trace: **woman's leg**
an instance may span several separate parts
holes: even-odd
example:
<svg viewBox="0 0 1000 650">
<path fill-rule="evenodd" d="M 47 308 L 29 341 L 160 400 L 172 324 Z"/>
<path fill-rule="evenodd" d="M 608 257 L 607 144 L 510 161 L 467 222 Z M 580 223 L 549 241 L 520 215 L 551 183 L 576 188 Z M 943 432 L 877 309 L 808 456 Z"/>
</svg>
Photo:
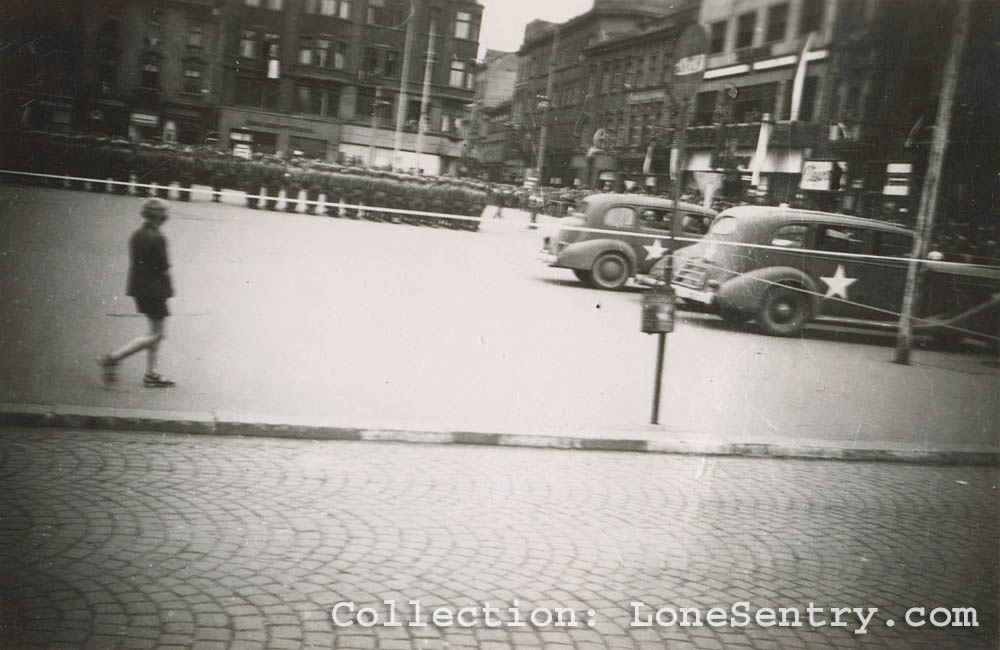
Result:
<svg viewBox="0 0 1000 650">
<path fill-rule="evenodd" d="M 118 363 L 128 357 L 142 350 L 157 346 L 163 335 L 163 319 L 155 319 L 147 316 L 150 329 L 149 334 L 135 338 L 110 354 L 107 358 L 113 362 Z M 153 362 L 155 365 L 155 350 L 153 353 Z M 147 367 L 149 367 L 149 361 L 147 358 Z"/>
<path fill-rule="evenodd" d="M 158 357 L 158 351 L 159 345 L 165 336 L 165 318 L 149 318 L 150 330 L 149 338 L 153 339 L 147 348 L 147 362 L 146 375 L 152 375 L 156 374 L 156 368 Z"/>
</svg>

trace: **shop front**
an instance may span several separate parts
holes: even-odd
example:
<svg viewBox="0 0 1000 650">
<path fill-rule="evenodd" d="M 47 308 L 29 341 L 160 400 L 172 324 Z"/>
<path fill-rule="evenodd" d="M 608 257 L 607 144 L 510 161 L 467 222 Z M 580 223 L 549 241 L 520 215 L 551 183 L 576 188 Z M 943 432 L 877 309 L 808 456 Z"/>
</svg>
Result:
<svg viewBox="0 0 1000 650">
<path fill-rule="evenodd" d="M 239 108 L 225 107 L 219 111 L 219 135 L 222 147 L 239 155 L 258 154 L 278 154 L 311 158 L 331 162 L 335 161 L 341 136 L 341 124 L 332 121 L 295 116 L 280 115 Z"/>
</svg>

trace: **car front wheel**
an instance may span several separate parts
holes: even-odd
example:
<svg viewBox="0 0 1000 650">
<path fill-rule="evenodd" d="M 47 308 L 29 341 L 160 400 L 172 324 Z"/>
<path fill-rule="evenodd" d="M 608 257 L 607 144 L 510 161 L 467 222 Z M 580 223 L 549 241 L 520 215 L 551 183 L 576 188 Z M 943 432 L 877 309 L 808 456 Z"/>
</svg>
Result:
<svg viewBox="0 0 1000 650">
<path fill-rule="evenodd" d="M 577 279 L 583 282 L 590 282 L 591 278 L 591 271 L 587 269 L 573 269 L 573 272 Z"/>
<path fill-rule="evenodd" d="M 765 295 L 757 315 L 757 322 L 763 332 L 768 335 L 789 337 L 799 335 L 809 317 L 809 306 L 807 297 L 803 292 L 790 288 L 776 286 L 767 291 Z"/>
<path fill-rule="evenodd" d="M 593 286 L 603 289 L 617 289 L 625 285 L 629 277 L 630 273 L 628 260 L 622 255 L 618 253 L 605 253 L 597 258 L 592 266 L 590 274 L 590 280 Z"/>
</svg>

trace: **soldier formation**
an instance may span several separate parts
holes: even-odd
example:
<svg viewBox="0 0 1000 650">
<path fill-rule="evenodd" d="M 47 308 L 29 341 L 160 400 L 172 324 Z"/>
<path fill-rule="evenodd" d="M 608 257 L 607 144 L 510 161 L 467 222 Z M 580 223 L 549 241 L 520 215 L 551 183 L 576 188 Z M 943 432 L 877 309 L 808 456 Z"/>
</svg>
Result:
<svg viewBox="0 0 1000 650">
<path fill-rule="evenodd" d="M 469 230 L 478 230 L 479 220 L 457 217 L 479 217 L 486 205 L 487 190 L 482 182 L 444 177 L 433 177 L 372 170 L 310 160 L 257 154 L 249 160 L 205 147 L 155 145 L 103 138 L 24 131 L 0 135 L 0 161 L 4 169 L 41 174 L 47 176 L 20 176 L 19 182 L 94 191 L 192 201 L 192 185 L 211 186 L 211 201 L 220 202 L 223 191 L 244 192 L 247 207 L 277 210 L 282 202 L 284 211 Z M 415 214 L 411 212 L 432 212 L 436 215 Z"/>
</svg>

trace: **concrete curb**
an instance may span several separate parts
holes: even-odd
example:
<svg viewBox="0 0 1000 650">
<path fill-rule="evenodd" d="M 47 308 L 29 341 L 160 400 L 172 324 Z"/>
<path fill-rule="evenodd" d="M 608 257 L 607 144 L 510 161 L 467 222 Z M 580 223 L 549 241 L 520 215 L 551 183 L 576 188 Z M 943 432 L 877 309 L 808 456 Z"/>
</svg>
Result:
<svg viewBox="0 0 1000 650">
<path fill-rule="evenodd" d="M 1000 465 L 1000 450 L 932 450 L 842 447 L 811 445 L 788 445 L 764 443 L 698 442 L 611 437 L 583 437 L 537 434 L 514 434 L 466 431 L 428 431 L 337 426 L 313 420 L 290 418 L 279 421 L 264 419 L 248 419 L 226 413 L 154 411 L 100 407 L 27 404 L 0 404 L 0 426 L 36 428 L 65 428 L 122 431 L 134 431 L 301 439 L 470 445 L 657 453 L 665 454 L 858 461 L 899 462 L 956 465 Z"/>
</svg>

